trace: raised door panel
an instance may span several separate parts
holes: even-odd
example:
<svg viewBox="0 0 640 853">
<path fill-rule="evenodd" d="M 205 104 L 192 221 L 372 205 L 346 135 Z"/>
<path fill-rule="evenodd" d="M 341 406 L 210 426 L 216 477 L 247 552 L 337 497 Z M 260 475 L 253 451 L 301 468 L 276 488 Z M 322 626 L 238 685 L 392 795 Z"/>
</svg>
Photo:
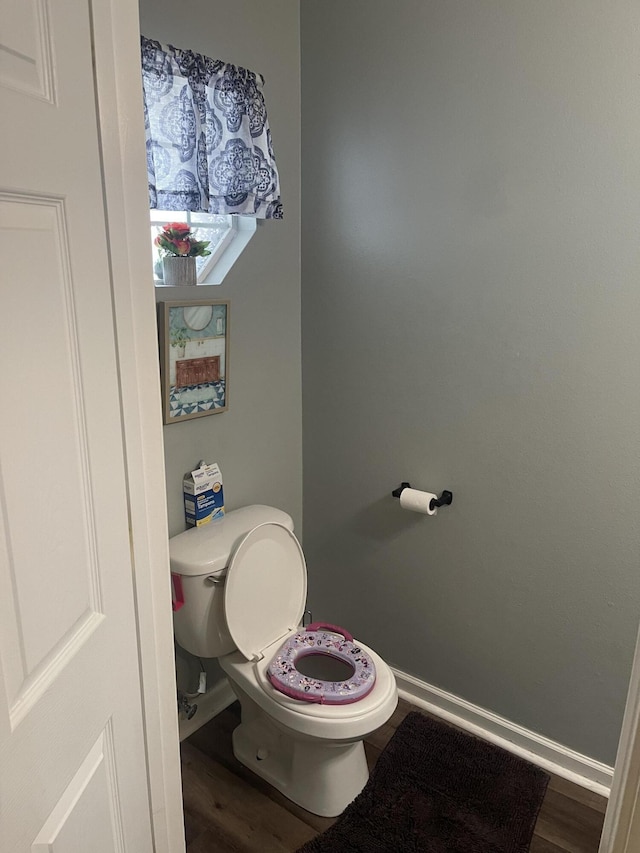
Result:
<svg viewBox="0 0 640 853">
<path fill-rule="evenodd" d="M 4 588 L 12 593 L 0 601 L 0 647 L 13 726 L 48 684 L 51 663 L 101 619 L 101 606 L 93 484 L 90 471 L 74 293 L 69 274 L 64 204 L 61 200 L 4 195 L 0 195 L 0 250 L 9 282 L 20 282 L 20 287 L 7 287 L 3 300 L 6 322 L 0 340 L 0 363 L 14 368 L 0 371 L 0 396 L 6 404 L 0 451 L 0 501 L 5 528 Z"/>
<path fill-rule="evenodd" d="M 0 5 L 0 17 L 2 24 L 0 31 L 0 84 L 32 96 L 52 102 L 54 98 L 51 38 L 49 23 L 49 12 L 47 0 L 21 0 L 17 3 L 13 0 L 1 0 Z"/>
<path fill-rule="evenodd" d="M 119 802 L 116 777 L 114 768 L 112 731 L 109 725 L 90 750 L 50 814 L 31 846 L 31 853 L 126 853 L 119 811 Z"/>
</svg>

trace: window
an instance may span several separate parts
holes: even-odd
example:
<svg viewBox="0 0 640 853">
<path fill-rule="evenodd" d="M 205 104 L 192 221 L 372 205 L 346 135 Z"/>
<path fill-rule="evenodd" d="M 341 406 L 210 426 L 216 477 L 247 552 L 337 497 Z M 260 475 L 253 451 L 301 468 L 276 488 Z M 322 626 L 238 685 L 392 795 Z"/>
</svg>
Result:
<svg viewBox="0 0 640 853">
<path fill-rule="evenodd" d="M 216 285 L 221 284 L 228 271 L 247 245 L 256 230 L 256 219 L 234 215 L 223 215 L 184 211 L 168 211 L 151 209 L 150 213 L 152 260 L 156 287 L 163 285 L 161 256 L 158 249 L 154 244 L 155 237 L 163 226 L 171 222 L 187 222 L 191 227 L 197 239 L 210 241 L 209 248 L 211 255 L 196 258 L 198 284 Z"/>
</svg>

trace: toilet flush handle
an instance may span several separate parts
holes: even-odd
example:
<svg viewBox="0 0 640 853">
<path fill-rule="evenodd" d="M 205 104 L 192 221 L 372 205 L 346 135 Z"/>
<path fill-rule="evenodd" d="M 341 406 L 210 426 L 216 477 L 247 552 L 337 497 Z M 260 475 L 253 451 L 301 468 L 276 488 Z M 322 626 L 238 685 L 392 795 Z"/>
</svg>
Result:
<svg viewBox="0 0 640 853">
<path fill-rule="evenodd" d="M 329 623 L 319 622 L 310 624 L 306 627 L 306 631 L 312 631 L 325 630 L 342 635 L 346 640 L 351 642 L 353 641 L 353 637 L 346 629 Z"/>
</svg>

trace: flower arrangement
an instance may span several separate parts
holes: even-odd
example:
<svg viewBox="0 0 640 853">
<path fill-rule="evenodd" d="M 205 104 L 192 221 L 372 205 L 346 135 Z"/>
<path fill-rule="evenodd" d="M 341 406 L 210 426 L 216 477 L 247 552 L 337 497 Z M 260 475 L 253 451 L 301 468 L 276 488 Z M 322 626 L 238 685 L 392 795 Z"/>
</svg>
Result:
<svg viewBox="0 0 640 853">
<path fill-rule="evenodd" d="M 155 239 L 154 243 L 163 256 L 176 257 L 187 257 L 206 256 L 212 254 L 208 248 L 210 241 L 199 241 L 193 237 L 190 227 L 187 223 L 176 222 L 165 225 Z"/>
</svg>

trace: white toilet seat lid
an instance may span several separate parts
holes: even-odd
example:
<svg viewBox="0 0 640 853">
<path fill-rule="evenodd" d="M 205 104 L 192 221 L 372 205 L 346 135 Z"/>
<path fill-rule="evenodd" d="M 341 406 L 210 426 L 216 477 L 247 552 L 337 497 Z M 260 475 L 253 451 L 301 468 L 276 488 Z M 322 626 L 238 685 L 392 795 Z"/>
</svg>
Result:
<svg viewBox="0 0 640 853">
<path fill-rule="evenodd" d="M 249 660 L 261 659 L 264 649 L 298 626 L 303 614 L 306 600 L 307 580 L 306 566 L 301 546 L 294 534 L 280 523 L 264 523 L 256 527 L 245 536 L 235 551 L 229 565 L 226 579 L 224 601 L 225 614 L 230 634 L 239 651 Z"/>
</svg>

